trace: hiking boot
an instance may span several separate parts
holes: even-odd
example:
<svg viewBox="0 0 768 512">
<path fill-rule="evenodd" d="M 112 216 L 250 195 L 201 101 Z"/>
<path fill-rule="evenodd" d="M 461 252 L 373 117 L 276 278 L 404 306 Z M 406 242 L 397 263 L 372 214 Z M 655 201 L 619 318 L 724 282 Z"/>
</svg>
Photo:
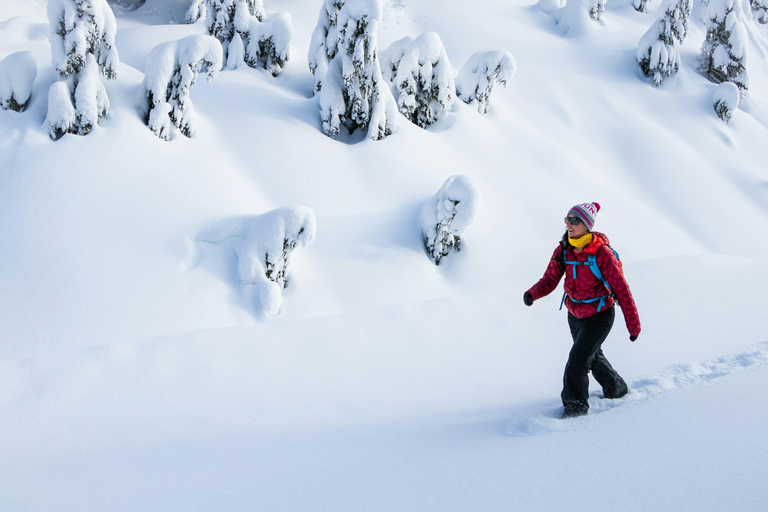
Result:
<svg viewBox="0 0 768 512">
<path fill-rule="evenodd" d="M 568 406 L 563 408 L 564 410 L 561 416 L 561 419 L 565 419 L 577 417 L 585 415 L 588 413 L 588 409 L 584 407 L 574 407 Z"/>
<path fill-rule="evenodd" d="M 618 382 L 617 382 L 614 390 L 610 392 L 603 389 L 604 398 L 609 399 L 617 399 L 623 397 L 629 392 L 627 384 L 620 378 Z"/>
</svg>

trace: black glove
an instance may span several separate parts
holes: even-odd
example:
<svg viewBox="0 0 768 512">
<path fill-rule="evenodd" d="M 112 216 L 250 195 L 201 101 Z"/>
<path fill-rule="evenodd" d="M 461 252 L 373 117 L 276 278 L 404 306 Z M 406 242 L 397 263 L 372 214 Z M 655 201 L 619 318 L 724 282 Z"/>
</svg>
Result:
<svg viewBox="0 0 768 512">
<path fill-rule="evenodd" d="M 630 336 L 630 341 L 633 342 L 637 340 L 638 336 Z"/>
<path fill-rule="evenodd" d="M 525 305 L 528 306 L 532 306 L 533 304 L 533 300 L 531 294 L 526 292 L 524 295 L 523 300 Z"/>
</svg>

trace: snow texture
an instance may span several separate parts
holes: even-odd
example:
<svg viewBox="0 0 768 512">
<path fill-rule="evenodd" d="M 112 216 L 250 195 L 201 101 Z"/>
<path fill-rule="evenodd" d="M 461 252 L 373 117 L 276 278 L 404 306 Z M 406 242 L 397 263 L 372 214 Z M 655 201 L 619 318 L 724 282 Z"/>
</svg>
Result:
<svg viewBox="0 0 768 512">
<path fill-rule="evenodd" d="M 145 4 L 146 0 L 110 0 L 114 3 L 126 9 L 131 10 L 135 10 L 139 8 Z"/>
<path fill-rule="evenodd" d="M 13 53 L 0 61 L 0 108 L 23 112 L 30 104 L 32 87 L 38 71 L 36 61 L 32 53 L 27 51 Z"/>
<path fill-rule="evenodd" d="M 279 208 L 260 215 L 238 218 L 226 223 L 220 227 L 200 235 L 197 240 L 225 245 L 235 252 L 238 262 L 238 273 L 240 284 L 246 286 L 258 287 L 260 306 L 270 316 L 278 315 L 282 302 L 282 290 L 288 287 L 290 279 L 289 266 L 293 251 L 298 247 L 306 247 L 312 243 L 316 234 L 316 220 L 314 212 L 309 207 L 298 206 Z"/>
<path fill-rule="evenodd" d="M 555 10 L 560 9 L 565 6 L 565 0 L 539 0 L 537 4 L 543 13 L 548 14 L 552 14 Z"/>
<path fill-rule="evenodd" d="M 414 39 L 407 37 L 393 43 L 387 51 L 382 54 L 381 61 L 383 77 L 394 86 L 396 94 L 399 111 L 412 122 L 425 129 L 443 117 L 453 104 L 456 93 L 452 70 L 443 44 L 438 34 L 433 32 L 428 32 Z"/>
<path fill-rule="evenodd" d="M 336 15 L 338 38 L 335 42 L 336 52 L 322 81 L 319 97 L 323 132 L 333 139 L 338 138 L 342 125 L 351 133 L 357 130 L 366 131 L 368 139 L 381 140 L 396 130 L 397 105 L 391 92 L 383 78 L 377 54 L 377 43 L 376 32 L 382 16 L 382 0 L 347 0 Z"/>
<path fill-rule="evenodd" d="M 600 21 L 605 7 L 605 0 L 567 0 L 564 6 L 559 9 L 552 11 L 553 17 L 560 28 L 562 33 L 577 37 L 582 35 L 592 28 L 593 22 Z"/>
<path fill-rule="evenodd" d="M 457 96 L 466 103 L 470 104 L 476 100 L 479 113 L 486 114 L 490 103 L 490 96 L 495 83 L 505 86 L 514 77 L 516 70 L 515 58 L 507 51 L 490 51 L 478 52 L 471 56 L 461 69 L 455 81 Z"/>
<path fill-rule="evenodd" d="M 706 38 L 701 49 L 701 64 L 700 69 L 713 83 L 731 82 L 735 83 L 743 94 L 747 91 L 749 83 L 746 65 L 746 49 L 749 36 L 745 24 L 742 3 L 738 0 L 709 0 L 706 12 L 707 21 L 706 26 Z"/>
<path fill-rule="evenodd" d="M 207 81 L 214 80 L 223 64 L 222 46 L 216 38 L 206 35 L 193 35 L 176 41 L 172 41 L 158 45 L 150 52 L 146 62 L 146 75 L 141 87 L 145 92 L 145 103 L 140 111 L 146 124 L 156 135 L 164 140 L 171 140 L 171 124 L 179 129 L 184 136 L 191 137 L 194 133 L 192 122 L 192 105 L 189 95 L 200 73 L 204 73 Z"/>
<path fill-rule="evenodd" d="M 474 220 L 481 201 L 480 194 L 474 181 L 471 177 L 464 175 L 455 175 L 448 178 L 439 191 L 422 206 L 420 217 L 420 223 L 425 248 L 429 257 L 438 265 L 444 257 L 453 252 L 458 252 L 461 248 L 461 239 L 466 229 Z"/>
<path fill-rule="evenodd" d="M 682 45 L 688 30 L 688 20 L 692 5 L 692 0 L 664 0 L 661 9 L 662 13 L 659 18 L 643 36 L 640 41 L 637 50 L 637 61 L 645 76 L 652 77 L 655 85 L 660 86 L 665 78 L 671 76 L 679 71 L 680 65 L 680 55 L 675 41 Z"/>
<path fill-rule="evenodd" d="M 751 8 L 753 12 L 753 17 L 761 24 L 768 24 L 768 0 L 750 0 Z"/>
<path fill-rule="evenodd" d="M 712 99 L 714 109 L 718 117 L 727 123 L 730 122 L 733 111 L 738 108 L 740 101 L 740 92 L 738 86 L 730 82 L 725 82 L 720 84 L 715 88 Z"/>
<path fill-rule="evenodd" d="M 66 128 L 65 132 L 85 135 L 89 133 L 101 118 L 106 117 L 109 111 L 109 101 L 100 74 L 109 79 L 116 79 L 116 68 L 119 62 L 117 50 L 114 44 L 116 29 L 116 21 L 111 9 L 105 0 L 49 0 L 47 11 L 51 32 L 52 62 L 61 79 L 66 79 L 71 95 L 71 102 L 75 110 L 74 122 Z M 63 135 L 61 121 L 65 118 L 57 111 L 48 115 L 49 119 L 55 121 L 54 125 L 49 125 L 49 133 L 55 141 Z M 61 91 L 58 90 L 48 94 L 58 99 Z M 60 104 L 54 104 L 53 109 L 59 109 Z"/>
</svg>

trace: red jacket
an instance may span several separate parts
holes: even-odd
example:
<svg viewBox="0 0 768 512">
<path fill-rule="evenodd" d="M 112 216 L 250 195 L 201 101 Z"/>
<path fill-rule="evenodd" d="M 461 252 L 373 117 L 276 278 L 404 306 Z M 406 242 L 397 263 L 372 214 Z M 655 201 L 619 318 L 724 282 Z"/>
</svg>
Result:
<svg viewBox="0 0 768 512">
<path fill-rule="evenodd" d="M 585 318 L 596 314 L 599 302 L 585 303 L 576 303 L 570 299 L 583 300 L 604 296 L 609 293 L 602 281 L 595 276 L 588 265 L 566 265 L 563 261 L 563 248 L 559 244 L 554 252 L 544 275 L 528 292 L 534 301 L 548 295 L 555 290 L 564 274 L 565 278 L 564 288 L 567 295 L 565 302 L 568 311 L 578 318 Z M 615 298 L 607 297 L 601 311 L 617 302 L 622 310 L 630 336 L 638 336 L 641 330 L 639 318 L 635 303 L 616 256 L 608 246 L 609 242 L 607 236 L 601 233 L 593 232 L 593 239 L 578 255 L 569 244 L 565 251 L 565 260 L 586 262 L 591 254 L 596 255 L 596 263 L 615 295 Z M 575 267 L 577 278 L 573 279 Z"/>
</svg>

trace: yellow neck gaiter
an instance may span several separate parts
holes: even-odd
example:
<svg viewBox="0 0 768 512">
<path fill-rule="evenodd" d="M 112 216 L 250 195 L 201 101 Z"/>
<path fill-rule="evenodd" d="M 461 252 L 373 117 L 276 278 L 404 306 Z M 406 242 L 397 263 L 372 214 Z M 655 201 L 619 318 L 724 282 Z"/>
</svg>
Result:
<svg viewBox="0 0 768 512">
<path fill-rule="evenodd" d="M 579 238 L 570 238 L 568 239 L 571 246 L 578 248 L 582 248 L 588 245 L 592 241 L 593 237 L 593 233 L 589 233 Z"/>
</svg>

